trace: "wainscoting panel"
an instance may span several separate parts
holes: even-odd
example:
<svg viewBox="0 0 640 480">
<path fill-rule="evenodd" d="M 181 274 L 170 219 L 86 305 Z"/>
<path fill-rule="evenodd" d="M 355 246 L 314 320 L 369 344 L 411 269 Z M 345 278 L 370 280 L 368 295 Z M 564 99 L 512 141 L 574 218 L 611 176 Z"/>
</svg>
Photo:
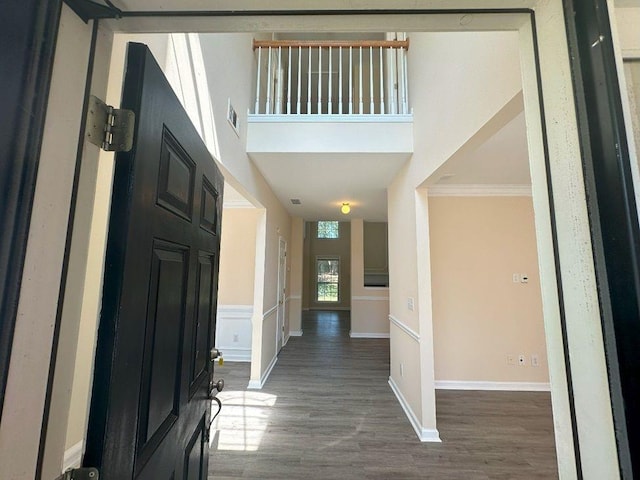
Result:
<svg viewBox="0 0 640 480">
<path fill-rule="evenodd" d="M 216 336 L 215 347 L 222 351 L 224 359 L 228 361 L 245 362 L 251 362 L 252 319 L 253 309 L 253 305 L 218 305 L 217 313 Z"/>
</svg>

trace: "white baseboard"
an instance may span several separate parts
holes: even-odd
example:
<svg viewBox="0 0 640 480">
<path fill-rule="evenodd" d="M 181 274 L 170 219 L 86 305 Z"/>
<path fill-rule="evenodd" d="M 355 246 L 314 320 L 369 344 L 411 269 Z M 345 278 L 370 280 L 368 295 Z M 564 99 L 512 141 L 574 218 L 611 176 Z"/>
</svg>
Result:
<svg viewBox="0 0 640 480">
<path fill-rule="evenodd" d="M 272 360 L 264 373 L 259 381 L 254 380 L 250 380 L 247 389 L 255 389 L 259 390 L 262 389 L 273 369 L 278 359 L 277 354 Z"/>
<path fill-rule="evenodd" d="M 301 330 L 298 330 L 294 331 L 290 331 L 289 335 L 291 336 L 298 337 L 303 335 L 303 331 Z"/>
<path fill-rule="evenodd" d="M 251 362 L 251 348 L 240 348 L 218 345 L 217 347 L 222 353 L 224 360 L 230 362 Z"/>
<path fill-rule="evenodd" d="M 370 338 L 375 339 L 373 338 L 382 339 L 386 339 L 390 338 L 390 334 L 388 333 L 372 333 L 354 332 L 350 332 L 349 334 L 350 338 Z"/>
<path fill-rule="evenodd" d="M 392 378 L 390 376 L 388 382 L 393 392 L 396 396 L 399 402 L 418 437 L 421 442 L 431 442 L 440 443 L 441 441 L 438 430 L 436 429 L 427 429 L 422 427 L 417 417 L 402 394 Z"/>
<path fill-rule="evenodd" d="M 283 349 L 285 345 L 286 346 L 291 336 L 289 333 L 285 338 L 283 344 Z"/>
<path fill-rule="evenodd" d="M 488 391 L 525 391 L 550 392 L 550 384 L 539 382 L 494 382 L 472 381 L 447 381 L 435 381 L 435 388 L 443 390 L 465 390 Z"/>
<path fill-rule="evenodd" d="M 80 467 L 82 459 L 83 450 L 84 442 L 80 441 L 68 449 L 64 452 L 63 463 L 63 472 L 64 472 L 71 468 L 76 468 Z"/>
</svg>

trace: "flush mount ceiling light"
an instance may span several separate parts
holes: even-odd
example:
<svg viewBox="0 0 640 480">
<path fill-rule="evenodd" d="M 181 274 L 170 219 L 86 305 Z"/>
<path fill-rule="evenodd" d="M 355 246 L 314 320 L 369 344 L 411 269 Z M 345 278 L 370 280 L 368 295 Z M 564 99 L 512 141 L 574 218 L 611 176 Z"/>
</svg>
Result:
<svg viewBox="0 0 640 480">
<path fill-rule="evenodd" d="M 344 215 L 345 213 L 345 215 L 350 213 L 351 209 L 350 204 L 347 202 L 343 203 L 342 202 L 341 211 Z"/>
</svg>

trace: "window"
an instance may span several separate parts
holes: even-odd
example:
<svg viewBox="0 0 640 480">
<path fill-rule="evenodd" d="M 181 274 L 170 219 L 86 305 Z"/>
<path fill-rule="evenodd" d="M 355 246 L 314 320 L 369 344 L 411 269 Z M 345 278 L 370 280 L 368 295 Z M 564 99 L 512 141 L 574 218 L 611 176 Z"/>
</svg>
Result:
<svg viewBox="0 0 640 480">
<path fill-rule="evenodd" d="M 316 301 L 321 302 L 339 302 L 339 259 L 334 257 L 318 257 L 316 261 L 317 286 L 316 289 Z"/>
<path fill-rule="evenodd" d="M 317 239 L 335 239 L 339 238 L 339 221 L 317 221 Z"/>
</svg>

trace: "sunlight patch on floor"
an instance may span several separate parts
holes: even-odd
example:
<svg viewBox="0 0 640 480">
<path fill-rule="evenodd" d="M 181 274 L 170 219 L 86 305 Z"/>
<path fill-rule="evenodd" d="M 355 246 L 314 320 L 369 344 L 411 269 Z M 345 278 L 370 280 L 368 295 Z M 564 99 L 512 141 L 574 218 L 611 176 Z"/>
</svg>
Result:
<svg viewBox="0 0 640 480">
<path fill-rule="evenodd" d="M 222 411 L 211 427 L 213 431 L 217 431 L 217 435 L 212 435 L 212 448 L 218 450 L 251 451 L 257 451 L 268 425 L 268 420 L 271 414 L 271 409 L 276 402 L 278 396 L 254 391 L 230 391 L 228 392 L 221 392 L 218 396 L 223 405 Z"/>
</svg>

